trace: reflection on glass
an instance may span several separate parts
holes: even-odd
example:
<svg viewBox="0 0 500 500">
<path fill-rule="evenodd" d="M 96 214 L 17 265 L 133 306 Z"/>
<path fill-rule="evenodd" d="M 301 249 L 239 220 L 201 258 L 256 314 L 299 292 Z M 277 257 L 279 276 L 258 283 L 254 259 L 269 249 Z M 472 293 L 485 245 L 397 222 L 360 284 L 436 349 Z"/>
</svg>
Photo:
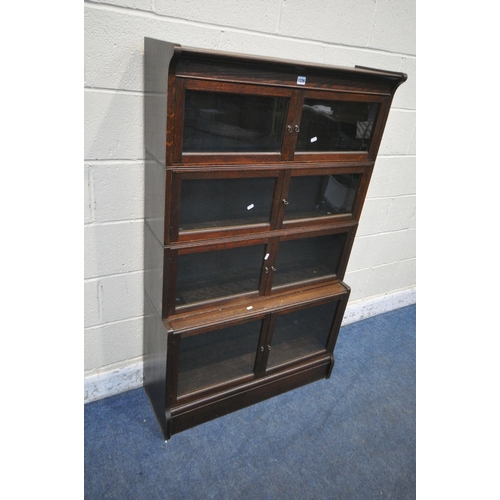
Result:
<svg viewBox="0 0 500 500">
<path fill-rule="evenodd" d="M 289 192 L 287 199 L 289 203 L 286 207 L 285 216 L 285 220 L 316 217 L 348 213 L 352 212 L 356 192 L 361 178 L 361 174 L 344 174 L 340 175 L 308 176 L 292 176 Z"/>
<path fill-rule="evenodd" d="M 268 223 L 270 219 L 270 214 L 275 184 L 275 178 L 253 178 L 249 179 L 213 179 L 183 180 L 181 190 L 180 231 L 194 229 L 213 228 L 243 224 L 262 223 Z"/>
<path fill-rule="evenodd" d="M 253 373 L 255 359 L 262 321 L 258 320 L 240 325 L 225 328 L 197 335 L 181 338 L 180 349 L 178 385 L 178 395 L 182 395 L 219 383 L 229 381 L 235 378 Z"/>
<path fill-rule="evenodd" d="M 185 106 L 183 148 L 183 152 L 280 152 L 288 99 L 279 97 L 234 94 L 217 92 L 206 92 L 187 90 L 185 97 Z"/>
<path fill-rule="evenodd" d="M 336 310 L 338 306 L 338 302 L 330 302 L 325 304 L 304 309 L 288 314 L 279 315 L 276 320 L 271 344 L 272 348 L 269 352 L 267 368 L 272 368 L 292 360 L 311 354 L 325 350 L 330 330 Z"/>
<path fill-rule="evenodd" d="M 378 103 L 338 101 L 309 99 L 305 99 L 300 126 L 296 151 L 304 152 L 317 151 L 368 151 L 373 128 L 379 107 Z"/>
<path fill-rule="evenodd" d="M 340 260 L 346 237 L 346 233 L 340 233 L 338 234 L 321 236 L 280 242 L 278 250 L 276 265 L 276 270 L 273 277 L 273 287 L 307 280 L 337 274 Z"/>
<path fill-rule="evenodd" d="M 264 253 L 264 245 L 249 246 L 216 251 L 179 255 L 178 260 L 176 299 L 176 306 L 226 297 L 239 294 L 258 290 L 260 274 Z"/>
</svg>

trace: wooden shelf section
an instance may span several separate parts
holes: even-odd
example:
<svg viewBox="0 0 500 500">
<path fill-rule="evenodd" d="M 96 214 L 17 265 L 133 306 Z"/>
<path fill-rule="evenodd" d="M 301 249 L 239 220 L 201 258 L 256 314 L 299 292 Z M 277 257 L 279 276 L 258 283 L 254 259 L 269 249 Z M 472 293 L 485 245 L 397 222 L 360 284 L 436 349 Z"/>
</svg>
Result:
<svg viewBox="0 0 500 500">
<path fill-rule="evenodd" d="M 316 303 L 320 300 L 328 300 L 346 293 L 349 289 L 343 282 L 336 282 L 312 287 L 305 287 L 291 292 L 289 291 L 270 296 L 246 298 L 239 299 L 236 303 L 231 303 L 196 311 L 191 311 L 184 314 L 180 313 L 163 320 L 165 327 L 175 334 L 194 334 L 212 327 L 217 324 L 218 328 L 235 321 L 248 321 L 255 318 L 260 318 L 270 313 L 290 310 L 300 306 L 305 306 Z"/>
</svg>

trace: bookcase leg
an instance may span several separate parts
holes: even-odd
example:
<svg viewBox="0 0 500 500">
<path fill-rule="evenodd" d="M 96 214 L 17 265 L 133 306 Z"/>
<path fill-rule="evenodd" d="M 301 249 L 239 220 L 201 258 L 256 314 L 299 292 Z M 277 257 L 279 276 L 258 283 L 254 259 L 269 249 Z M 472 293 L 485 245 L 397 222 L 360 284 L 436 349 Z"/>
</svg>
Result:
<svg viewBox="0 0 500 500">
<path fill-rule="evenodd" d="M 172 421 L 170 409 L 165 411 L 165 416 L 166 424 L 164 428 L 162 429 L 163 431 L 164 439 L 166 444 L 170 439 L 171 437 L 171 427 Z"/>
<path fill-rule="evenodd" d="M 326 377 L 326 379 L 329 379 L 331 375 L 335 362 L 335 360 L 333 354 L 330 354 L 330 364 Z"/>
</svg>

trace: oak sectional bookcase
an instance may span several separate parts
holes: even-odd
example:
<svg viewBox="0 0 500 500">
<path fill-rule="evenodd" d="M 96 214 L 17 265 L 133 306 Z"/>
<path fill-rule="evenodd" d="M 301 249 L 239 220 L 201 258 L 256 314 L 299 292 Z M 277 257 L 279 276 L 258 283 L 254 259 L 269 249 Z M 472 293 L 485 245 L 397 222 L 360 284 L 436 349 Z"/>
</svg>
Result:
<svg viewBox="0 0 500 500">
<path fill-rule="evenodd" d="M 198 50 L 148 38 L 145 42 L 145 144 L 146 148 L 144 386 L 165 437 L 284 392 L 330 376 L 334 363 L 333 352 L 350 292 L 343 279 L 380 142 L 395 91 L 406 78 L 405 74 L 364 68 L 340 68 Z"/>
</svg>

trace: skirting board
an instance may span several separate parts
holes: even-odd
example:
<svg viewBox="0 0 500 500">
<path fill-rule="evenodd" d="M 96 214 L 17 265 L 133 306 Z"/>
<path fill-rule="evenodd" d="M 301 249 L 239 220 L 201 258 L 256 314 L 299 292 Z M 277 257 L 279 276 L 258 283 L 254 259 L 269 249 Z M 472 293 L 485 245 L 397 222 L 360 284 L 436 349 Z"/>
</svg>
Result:
<svg viewBox="0 0 500 500">
<path fill-rule="evenodd" d="M 394 293 L 372 298 L 368 300 L 362 300 L 351 303 L 348 303 L 342 323 L 342 325 L 345 325 L 366 319 L 373 316 L 401 308 L 416 303 L 416 288 L 406 289 L 408 290 L 399 291 Z"/>
<path fill-rule="evenodd" d="M 142 361 L 136 361 L 131 364 L 124 366 L 117 367 L 85 377 L 84 384 L 84 403 L 88 403 L 94 401 L 118 394 L 136 388 L 141 387 L 143 383 L 143 365 Z M 413 288 L 378 297 L 368 300 L 358 301 L 348 305 L 341 325 L 345 325 L 407 306 L 416 303 L 416 288 Z"/>
</svg>

